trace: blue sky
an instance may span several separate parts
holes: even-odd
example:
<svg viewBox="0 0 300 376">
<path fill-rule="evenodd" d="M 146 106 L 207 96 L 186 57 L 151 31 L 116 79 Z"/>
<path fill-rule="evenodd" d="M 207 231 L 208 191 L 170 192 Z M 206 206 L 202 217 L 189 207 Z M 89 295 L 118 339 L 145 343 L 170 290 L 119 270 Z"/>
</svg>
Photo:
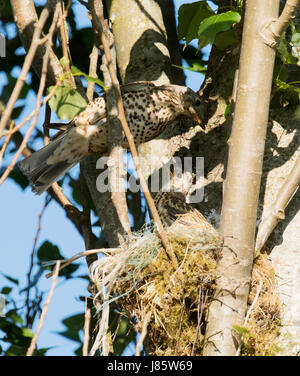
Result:
<svg viewBox="0 0 300 376">
<path fill-rule="evenodd" d="M 0 271 L 15 278 L 19 278 L 21 287 L 26 286 L 26 275 L 29 264 L 29 258 L 38 224 L 38 216 L 44 206 L 45 195 L 35 196 L 28 188 L 23 192 L 11 179 L 7 179 L 5 183 L 0 187 L 1 227 L 1 246 Z M 84 311 L 84 303 L 78 300 L 78 295 L 87 296 L 87 281 L 76 278 L 65 282 L 59 282 L 50 305 L 49 311 L 47 316 L 38 341 L 38 347 L 53 347 L 47 355 L 72 355 L 77 345 L 56 333 L 64 329 L 60 321 L 70 315 Z M 64 257 L 69 257 L 84 250 L 83 240 L 73 225 L 66 217 L 62 209 L 55 203 L 50 203 L 42 219 L 40 235 L 39 236 L 38 247 L 47 239 L 58 245 Z M 74 8 L 77 24 L 81 27 L 91 26 L 87 17 L 85 8 L 75 1 Z M 185 71 L 187 78 L 187 85 L 193 89 L 199 89 L 203 75 L 189 71 Z M 31 112 L 35 104 L 35 98 L 32 94 L 21 117 Z M 40 288 L 48 292 L 52 281 L 41 277 Z M 76 275 L 87 274 L 87 269 L 85 262 L 81 261 Z M 0 274 L 0 291 L 3 286 L 12 285 Z M 191 3 L 191 0 L 175 0 L 176 13 L 181 3 Z M 38 124 L 42 124 L 44 117 L 44 107 L 39 114 Z M 0 73 L 0 93 L 1 86 L 5 85 L 4 77 Z M 17 76 L 19 72 L 17 70 L 13 73 Z M 39 1 L 43 5 L 46 1 Z"/>
</svg>

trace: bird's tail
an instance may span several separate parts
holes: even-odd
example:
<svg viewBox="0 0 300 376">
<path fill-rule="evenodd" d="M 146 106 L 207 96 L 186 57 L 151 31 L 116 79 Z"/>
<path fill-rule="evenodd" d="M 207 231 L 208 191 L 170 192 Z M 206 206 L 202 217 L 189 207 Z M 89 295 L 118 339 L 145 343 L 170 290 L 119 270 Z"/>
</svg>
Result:
<svg viewBox="0 0 300 376">
<path fill-rule="evenodd" d="M 60 144 L 65 136 L 66 136 L 67 132 L 64 132 L 63 134 L 49 143 L 48 145 L 37 151 L 19 163 L 19 166 L 22 172 L 27 176 L 32 187 L 33 191 L 39 195 L 51 186 L 61 176 L 76 164 L 78 161 L 70 163 L 64 161 L 54 164 L 48 164 L 47 161 Z"/>
</svg>

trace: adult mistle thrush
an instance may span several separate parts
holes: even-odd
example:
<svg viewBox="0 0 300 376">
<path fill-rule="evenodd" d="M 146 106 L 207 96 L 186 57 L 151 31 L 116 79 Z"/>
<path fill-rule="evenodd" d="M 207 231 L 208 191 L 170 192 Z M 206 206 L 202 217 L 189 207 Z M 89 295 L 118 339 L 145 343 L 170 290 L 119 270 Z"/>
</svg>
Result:
<svg viewBox="0 0 300 376">
<path fill-rule="evenodd" d="M 88 104 L 86 109 L 69 122 L 65 131 L 46 146 L 20 162 L 19 166 L 23 173 L 28 177 L 35 193 L 40 194 L 47 189 L 62 175 L 79 162 L 94 152 L 106 153 L 108 148 L 107 138 L 108 134 L 108 124 L 106 116 L 106 100 L 104 95 L 95 99 Z M 122 97 L 127 121 L 135 141 L 136 145 L 151 140 L 157 136 L 180 115 L 185 115 L 201 123 L 201 108 L 200 97 L 188 87 L 173 85 L 157 86 L 150 82 L 137 82 L 121 86 Z M 124 136 L 123 147 L 128 147 L 126 138 Z"/>
</svg>

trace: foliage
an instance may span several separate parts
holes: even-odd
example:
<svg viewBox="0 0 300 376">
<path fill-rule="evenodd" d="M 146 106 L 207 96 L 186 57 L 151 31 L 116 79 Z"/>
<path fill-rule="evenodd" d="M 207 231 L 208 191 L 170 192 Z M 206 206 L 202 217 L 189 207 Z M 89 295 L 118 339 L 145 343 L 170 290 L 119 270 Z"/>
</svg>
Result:
<svg viewBox="0 0 300 376">
<path fill-rule="evenodd" d="M 179 8 L 178 21 L 178 34 L 179 38 L 185 40 L 185 48 L 193 39 L 198 39 L 198 51 L 202 48 L 209 44 L 214 44 L 222 50 L 226 49 L 229 45 L 236 45 L 237 40 L 232 30 L 233 25 L 240 22 L 241 18 L 240 14 L 236 11 L 231 10 L 220 14 L 215 14 L 213 10 L 205 0 L 188 4 L 184 4 Z"/>
<path fill-rule="evenodd" d="M 299 105 L 300 93 L 299 67 L 300 55 L 299 51 L 300 45 L 300 36 L 293 22 L 292 22 L 287 31 L 283 33 L 280 39 L 280 43 L 277 50 L 277 56 L 275 64 L 273 86 L 273 91 L 272 106 L 280 106 L 285 108 L 288 106 L 296 107 L 295 114 L 296 118 L 300 107 L 297 107 Z"/>
</svg>

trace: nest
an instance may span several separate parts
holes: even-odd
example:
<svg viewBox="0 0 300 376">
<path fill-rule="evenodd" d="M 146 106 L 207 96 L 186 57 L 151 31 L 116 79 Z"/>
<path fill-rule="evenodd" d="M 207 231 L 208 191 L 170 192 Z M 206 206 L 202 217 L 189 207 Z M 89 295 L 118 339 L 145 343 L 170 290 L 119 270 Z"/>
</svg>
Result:
<svg viewBox="0 0 300 376">
<path fill-rule="evenodd" d="M 203 222 L 203 216 L 195 211 L 182 216 L 166 230 L 170 242 L 170 246 L 178 261 L 179 267 L 175 270 L 165 251 L 157 234 L 148 227 L 142 232 L 132 235 L 122 249 L 107 253 L 106 256 L 93 263 L 90 268 L 90 277 L 96 286 L 98 291 L 95 300 L 98 312 L 101 316 L 98 333 L 92 352 L 99 348 L 103 355 L 108 355 L 110 346 L 107 339 L 109 316 L 109 307 L 113 301 L 118 304 L 119 313 L 130 318 L 136 329 L 141 335 L 135 353 L 140 355 L 142 344 L 148 355 L 201 355 L 203 349 L 207 308 L 213 295 L 217 275 L 216 268 L 220 250 L 220 242 L 216 231 L 207 221 Z M 247 325 L 247 335 L 243 335 L 242 355 L 258 355 L 271 353 L 270 346 L 277 334 L 280 306 L 274 285 L 274 274 L 266 257 L 259 257 L 254 267 L 251 292 L 249 298 L 249 306 L 256 295 L 256 287 L 263 279 L 263 285 Z"/>
<path fill-rule="evenodd" d="M 274 356 L 281 350 L 277 344 L 277 339 L 280 333 L 281 323 L 281 304 L 277 290 L 276 285 L 275 275 L 271 260 L 265 252 L 259 256 L 254 262 L 250 292 L 248 300 L 249 308 L 257 296 L 256 304 L 254 306 L 246 326 L 247 332 L 243 337 L 243 342 L 241 351 L 241 355 L 251 356 Z"/>
</svg>

